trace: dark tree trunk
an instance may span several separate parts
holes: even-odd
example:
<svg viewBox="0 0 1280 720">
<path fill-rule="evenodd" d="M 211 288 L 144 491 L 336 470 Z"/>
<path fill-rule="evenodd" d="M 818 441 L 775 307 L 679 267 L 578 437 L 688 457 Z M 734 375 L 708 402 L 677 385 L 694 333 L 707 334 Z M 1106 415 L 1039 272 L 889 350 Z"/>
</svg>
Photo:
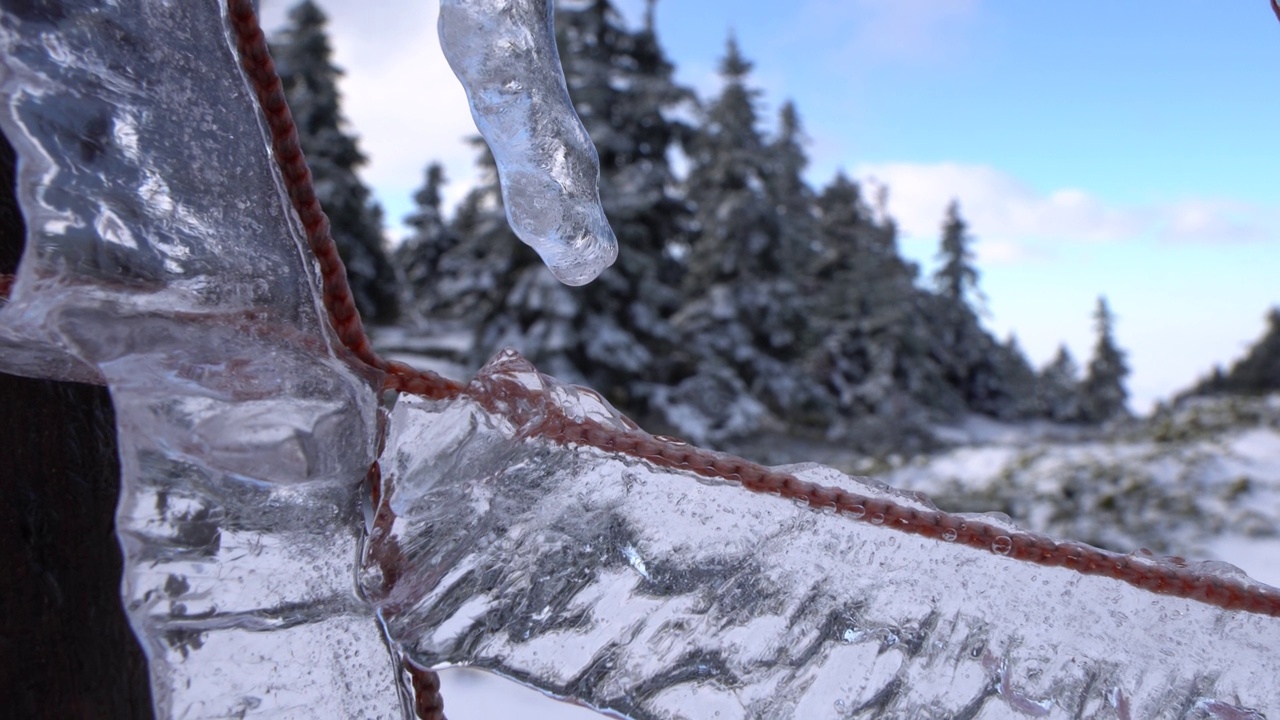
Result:
<svg viewBox="0 0 1280 720">
<path fill-rule="evenodd" d="M 145 657 L 122 611 L 120 596 L 122 558 L 113 527 L 120 480 L 114 413 L 109 393 L 103 387 L 23 378 L 0 374 L 0 707 L 0 716 L 19 718 L 81 719 L 142 719 L 153 718 Z M 24 243 L 24 227 L 14 199 L 14 153 L 9 143 L 0 136 L 0 273 L 14 273 Z"/>
</svg>

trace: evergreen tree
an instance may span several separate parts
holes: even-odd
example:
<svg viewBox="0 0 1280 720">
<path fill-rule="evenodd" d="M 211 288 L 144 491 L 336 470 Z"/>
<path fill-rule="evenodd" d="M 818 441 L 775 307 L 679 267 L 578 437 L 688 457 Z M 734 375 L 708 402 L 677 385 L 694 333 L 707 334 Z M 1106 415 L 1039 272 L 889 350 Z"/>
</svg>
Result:
<svg viewBox="0 0 1280 720">
<path fill-rule="evenodd" d="M 979 273 L 973 263 L 972 241 L 967 224 L 960 215 L 958 202 L 954 201 L 947 207 L 938 256 L 940 263 L 933 276 L 937 293 L 924 301 L 929 308 L 926 315 L 931 326 L 931 354 L 950 386 L 958 392 L 968 408 L 981 413 L 999 417 L 1008 415 L 1012 395 L 1005 386 L 1001 371 L 999 344 L 981 327 L 974 304 L 983 300 L 978 284 Z"/>
<path fill-rule="evenodd" d="M 1193 391 L 1194 394 L 1205 394 L 1228 393 L 1250 395 L 1280 391 L 1280 308 L 1272 308 L 1267 315 L 1268 328 L 1262 337 L 1252 346 L 1244 357 L 1234 363 L 1227 373 L 1219 367 L 1209 379 L 1201 381 Z"/>
<path fill-rule="evenodd" d="M 815 330 L 824 339 L 812 352 L 808 364 L 815 376 L 833 397 L 847 421 L 864 415 L 904 417 L 913 409 L 932 404 L 943 397 L 954 396 L 925 352 L 927 328 L 918 309 L 918 290 L 913 286 L 918 268 L 902 259 L 896 245 L 896 229 L 891 222 L 877 222 L 875 213 L 864 203 L 859 186 L 840 172 L 817 198 L 818 260 L 815 276 L 819 282 Z"/>
<path fill-rule="evenodd" d="M 695 206 L 695 235 L 689 251 L 685 288 L 688 303 L 674 319 L 686 339 L 684 356 L 691 372 L 736 373 L 756 397 L 780 416 L 799 421 L 823 393 L 794 363 L 809 349 L 808 325 L 810 306 L 800 281 L 806 271 L 805 251 L 813 240 L 784 232 L 784 220 L 772 195 L 786 185 L 777 169 L 777 147 L 768 147 L 757 126 L 756 99 L 759 93 L 745 83 L 751 68 L 731 36 L 720 69 L 725 84 L 722 91 L 707 107 L 693 147 L 691 172 L 687 181 L 688 196 Z M 798 153 L 798 118 L 790 129 L 793 136 L 782 141 Z M 803 159 L 792 156 L 791 167 L 802 167 Z"/>
<path fill-rule="evenodd" d="M 895 274 L 892 270 L 898 257 L 894 233 L 876 225 L 861 195 L 861 187 L 840 171 L 816 199 L 816 247 L 814 273 L 820 284 L 822 295 L 820 319 L 830 324 L 871 315 L 878 306 L 901 308 L 903 284 L 890 282 Z"/>
<path fill-rule="evenodd" d="M 404 221 L 413 231 L 395 251 L 396 266 L 402 269 L 406 296 L 401 303 L 402 307 L 411 308 L 422 318 L 429 317 L 448 301 L 440 295 L 439 267 L 442 257 L 458 243 L 457 236 L 444 220 L 441 208 L 441 189 L 445 181 L 442 165 L 432 162 L 426 170 L 424 184 L 413 196 L 416 208 Z"/>
<path fill-rule="evenodd" d="M 680 269 L 672 251 L 684 243 L 691 213 L 684 200 L 675 194 L 676 180 L 668 159 L 671 149 L 687 141 L 692 129 L 670 116 L 677 107 L 693 103 L 692 92 L 674 83 L 674 69 L 657 40 L 650 1 L 642 28 L 630 30 L 610 0 L 590 0 L 582 5 L 562 4 L 557 13 L 557 35 L 571 96 L 601 159 L 601 199 L 621 248 L 618 261 L 601 278 L 580 290 L 584 312 L 578 325 L 581 341 L 570 350 L 570 359 L 590 384 L 624 407 L 636 412 L 645 411 L 648 384 L 668 381 L 673 373 L 670 358 L 678 340 L 669 320 L 680 304 Z"/>
<path fill-rule="evenodd" d="M 903 259 L 897 250 L 897 229 L 891 219 L 867 205 L 859 186 L 840 172 L 817 198 L 818 255 L 819 309 L 814 318 L 821 341 L 810 353 L 806 366 L 830 396 L 838 411 L 827 434 L 868 453 L 919 451 L 930 445 L 930 425 L 938 413 L 949 415 L 963 410 L 963 402 L 942 376 L 938 366 L 929 353 L 931 328 L 927 321 L 926 294 L 914 287 L 919 268 Z"/>
<path fill-rule="evenodd" d="M 744 228 L 716 227 L 720 214 L 727 210 L 759 210 L 762 205 L 762 139 L 758 131 L 755 104 L 759 91 L 745 87 L 744 80 L 752 67 L 740 54 L 735 41 L 730 37 L 728 54 L 721 62 L 720 73 L 725 82 L 724 90 L 703 113 L 703 123 L 690 149 L 692 165 L 685 191 L 697 210 L 695 228 L 699 233 L 690 251 L 686 284 L 693 295 L 709 283 L 738 277 L 750 258 L 736 246 L 734 239 L 745 237 Z M 743 208 L 725 206 L 738 196 L 744 196 Z M 745 213 L 724 212 L 732 217 Z M 763 247 L 767 241 L 757 240 L 756 244 Z"/>
<path fill-rule="evenodd" d="M 995 374 L 999 380 L 1000 401 L 994 405 L 992 415 L 1005 420 L 1020 420 L 1032 418 L 1039 414 L 1036 394 L 1038 382 L 1037 374 L 1031 365 L 1015 336 L 1011 334 L 1005 343 L 996 345 L 994 349 L 995 363 Z"/>
<path fill-rule="evenodd" d="M 817 250 L 819 246 L 815 218 L 814 193 L 803 178 L 803 172 L 809 161 L 803 147 L 805 140 L 798 111 L 793 102 L 787 101 L 779 112 L 777 133 L 765 149 L 767 160 L 765 176 L 767 196 L 778 219 L 781 271 L 802 283 L 813 274 L 818 257 Z"/>
<path fill-rule="evenodd" d="M 960 215 L 958 201 L 953 200 L 948 207 L 938 256 L 941 264 L 933 276 L 940 294 L 955 305 L 963 305 L 974 311 L 974 305 L 969 302 L 971 297 L 976 303 L 981 303 L 983 299 L 978 287 L 979 274 L 973 263 L 974 259 L 971 247 L 972 239 L 967 232 L 968 226 Z"/>
<path fill-rule="evenodd" d="M 692 166 L 686 186 L 689 199 L 695 204 L 697 236 L 691 248 L 685 285 L 692 296 L 700 295 L 711 284 L 779 274 L 780 264 L 778 234 L 778 214 L 766 195 L 770 162 L 758 124 L 756 105 L 759 91 L 745 84 L 753 65 L 742 56 L 734 38 L 730 37 L 719 69 L 725 86 L 707 109 L 692 148 Z"/>
<path fill-rule="evenodd" d="M 1081 419 L 1081 391 L 1078 365 L 1065 345 L 1060 345 L 1054 359 L 1041 370 L 1036 381 L 1036 402 L 1038 414 L 1056 422 L 1073 422 Z"/>
<path fill-rule="evenodd" d="M 540 270 L 550 276 L 533 250 L 519 241 L 507 222 L 495 160 L 482 138 L 475 136 L 470 141 L 478 150 L 479 181 L 461 202 L 447 231 L 458 240 L 437 261 L 438 280 L 429 288 L 418 291 L 435 298 L 434 312 L 438 317 L 460 320 L 477 330 L 472 361 L 479 363 L 504 346 L 514 347 L 538 360 L 538 345 L 521 342 L 521 331 L 532 329 L 534 336 L 542 335 L 545 325 L 539 323 L 537 307 L 522 309 L 513 294 L 519 275 Z"/>
<path fill-rule="evenodd" d="M 369 189 L 357 178 L 356 170 L 365 162 L 354 137 L 344 132 L 337 81 L 341 71 L 331 63 L 332 52 L 326 31 L 327 17 L 311 0 L 304 0 L 289 12 L 289 24 L 272 44 L 272 52 L 313 178 L 317 196 L 331 223 L 333 237 L 343 260 L 356 303 L 362 314 L 373 322 L 390 322 L 399 315 L 396 274 L 387 258 L 381 226 L 381 210 L 371 201 Z"/>
<path fill-rule="evenodd" d="M 1104 298 L 1100 296 L 1094 315 L 1097 340 L 1081 390 L 1081 415 L 1086 422 L 1101 423 L 1127 414 L 1126 404 L 1128 395 L 1124 382 L 1130 372 L 1125 360 L 1125 353 L 1118 348 L 1113 337 L 1115 319 Z"/>
<path fill-rule="evenodd" d="M 1188 395 L 1198 395 L 1218 394 L 1227 392 L 1226 387 L 1226 372 L 1221 365 L 1215 365 L 1208 378 L 1201 379 Z"/>
</svg>

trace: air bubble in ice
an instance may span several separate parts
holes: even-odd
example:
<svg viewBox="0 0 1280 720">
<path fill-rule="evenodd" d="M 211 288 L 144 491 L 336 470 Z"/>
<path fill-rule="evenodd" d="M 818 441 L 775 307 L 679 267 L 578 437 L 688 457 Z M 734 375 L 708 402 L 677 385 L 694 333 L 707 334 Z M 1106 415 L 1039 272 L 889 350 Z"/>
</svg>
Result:
<svg viewBox="0 0 1280 720">
<path fill-rule="evenodd" d="M 953 529 L 947 529 L 943 531 L 941 538 L 945 541 L 950 542 L 955 541 L 957 537 L 957 532 Z"/>
<path fill-rule="evenodd" d="M 492 151 L 497 166 L 508 222 L 521 240 L 535 249 L 556 278 L 567 285 L 582 285 L 594 279 L 617 258 L 617 241 L 601 207 L 598 190 L 599 164 L 596 149 L 571 104 L 556 47 L 551 0 L 501 0 L 495 1 L 441 0 L 438 29 L 443 53 L 466 91 L 475 123 Z"/>
<path fill-rule="evenodd" d="M 997 536 L 992 543 L 992 551 L 997 554 L 1002 555 L 1006 555 L 1012 550 L 1012 542 L 1010 538 L 1005 536 Z"/>
</svg>

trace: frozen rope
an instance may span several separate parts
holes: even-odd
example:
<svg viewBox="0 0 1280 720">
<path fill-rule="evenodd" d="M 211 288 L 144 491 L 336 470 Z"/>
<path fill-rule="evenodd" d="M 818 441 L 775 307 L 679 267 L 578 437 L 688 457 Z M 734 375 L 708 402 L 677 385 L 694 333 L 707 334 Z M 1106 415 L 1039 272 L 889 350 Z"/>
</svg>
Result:
<svg viewBox="0 0 1280 720">
<path fill-rule="evenodd" d="M 544 439 L 569 447 L 592 447 L 607 453 L 628 455 L 658 466 L 739 484 L 743 489 L 807 503 L 814 510 L 828 509 L 854 520 L 1050 567 L 1064 567 L 1083 574 L 1109 577 L 1155 593 L 1190 599 L 1227 609 L 1280 617 L 1280 591 L 1249 580 L 1223 576 L 1211 570 L 1201 570 L 1179 558 L 1160 559 L 1141 554 L 1119 554 L 1072 541 L 1057 541 L 1049 537 L 935 509 L 919 508 L 804 481 L 793 475 L 737 457 L 701 449 L 675 439 L 650 435 L 629 422 L 626 430 L 588 420 L 571 420 L 544 391 L 499 379 L 495 381 L 473 381 L 466 393 L 486 410 L 508 417 L 527 439 Z"/>
<path fill-rule="evenodd" d="M 286 101 L 282 84 L 271 57 L 251 0 L 228 0 L 227 9 L 242 67 L 250 81 L 270 130 L 272 151 L 285 183 L 290 201 L 303 226 L 309 246 L 319 265 L 322 278 L 322 299 L 331 324 L 342 344 L 362 362 L 385 373 L 384 387 L 409 392 L 427 397 L 444 397 L 454 395 L 461 389 L 461 384 L 428 371 L 419 371 L 404 364 L 386 361 L 375 352 L 364 329 L 347 280 L 345 269 L 331 234 L 329 220 L 320 206 L 299 141 L 296 127 Z M 414 711 L 420 720 L 445 720 L 438 676 L 434 671 L 405 662 L 404 667 L 410 678 L 414 696 Z"/>
<path fill-rule="evenodd" d="M 407 656 L 402 656 L 401 662 L 404 670 L 408 674 L 414 697 L 414 707 L 415 713 L 420 720 L 445 720 L 443 700 L 440 691 L 440 681 L 437 673 L 416 663 Z"/>
<path fill-rule="evenodd" d="M 283 178 L 290 201 L 303 227 L 308 244 L 318 263 L 322 279 L 322 299 L 331 324 L 341 343 L 365 364 L 386 374 L 383 387 L 435 398 L 452 396 L 461 390 L 461 384 L 430 371 L 414 369 L 403 363 L 385 360 L 376 353 L 365 331 L 347 280 L 345 268 L 331 234 L 329 220 L 319 203 L 299 141 L 297 129 L 286 101 L 283 86 L 270 56 L 265 36 L 262 31 L 251 0 L 228 0 L 228 15 L 242 66 L 256 95 L 270 131 L 272 151 Z"/>
<path fill-rule="evenodd" d="M 1195 569 L 1177 561 L 1158 561 L 1106 551 L 1076 542 L 1058 542 L 1050 538 L 936 510 L 921 509 L 803 481 L 791 475 L 740 458 L 714 453 L 635 430 L 621 430 L 590 421 L 573 421 L 561 412 L 549 411 L 526 430 L 530 436 L 569 446 L 584 446 L 640 458 L 655 465 L 737 483 L 745 489 L 808 503 L 812 508 L 829 508 L 854 520 L 991 552 L 1038 565 L 1069 568 L 1083 574 L 1105 576 L 1157 593 L 1191 599 L 1228 609 L 1280 617 L 1280 590 Z M 362 361 L 387 373 L 386 387 L 434 399 L 456 396 L 462 391 L 461 383 L 381 359 L 372 349 L 359 318 L 328 225 L 316 199 L 280 83 L 250 0 L 227 0 L 244 68 L 254 86 L 271 130 L 274 153 L 324 279 L 324 304 L 342 342 Z M 509 402 L 521 394 L 536 407 L 552 408 L 549 398 L 534 397 L 539 391 L 504 383 L 501 394 L 473 384 L 466 393 L 490 411 L 511 413 L 513 408 L 531 404 Z"/>
</svg>

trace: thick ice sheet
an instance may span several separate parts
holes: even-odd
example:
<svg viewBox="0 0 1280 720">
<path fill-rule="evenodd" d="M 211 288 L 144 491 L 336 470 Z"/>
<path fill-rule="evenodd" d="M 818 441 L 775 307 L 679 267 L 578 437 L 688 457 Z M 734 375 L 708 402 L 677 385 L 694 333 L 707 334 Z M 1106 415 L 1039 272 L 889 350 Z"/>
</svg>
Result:
<svg viewBox="0 0 1280 720">
<path fill-rule="evenodd" d="M 315 717 L 319 707 L 343 717 L 401 717 L 395 673 L 375 619 L 355 592 L 352 569 L 360 518 L 358 486 L 373 459 L 376 400 L 368 380 L 334 355 L 309 255 L 293 227 L 252 101 L 225 36 L 219 1 L 0 4 L 0 84 L 6 100 L 0 122 L 21 156 L 21 200 L 31 234 L 12 301 L 0 309 L 0 370 L 67 379 L 89 379 L 109 383 L 118 420 L 124 486 L 116 524 L 126 557 L 122 599 L 147 653 L 158 717 Z"/>
<path fill-rule="evenodd" d="M 110 316 L 141 313 L 186 314 L 193 323 L 209 317 L 253 316 L 312 337 L 322 336 L 324 326 L 305 249 L 289 236 L 292 221 L 266 153 L 257 111 L 228 47 L 216 0 L 181 3 L 131 2 L 116 4 L 61 2 L 44 9 L 17 4 L 5 9 L 0 29 L 0 84 L 8 101 L 0 122 L 21 156 L 21 201 L 29 228 L 29 245 L 4 321 L 5 370 L 50 375 L 49 363 L 62 356 L 102 355 L 106 348 L 77 348 L 89 332 L 64 331 L 58 315 L 76 307 Z"/>
<path fill-rule="evenodd" d="M 1280 710 L 1280 619 L 1221 610 L 1192 601 L 1159 596 L 1110 579 L 1024 563 L 995 554 L 901 533 L 718 482 L 587 448 L 571 449 L 521 434 L 539 420 L 518 426 L 467 398 L 446 402 L 402 398 L 394 408 L 383 462 L 385 506 L 366 553 L 367 585 L 393 638 L 422 663 L 474 664 L 629 717 L 837 718 L 869 714 L 911 717 L 1231 717 L 1226 708 Z M 484 369 L 473 388 L 505 378 L 530 388 L 542 383 L 574 413 L 608 421 L 608 408 L 549 381 L 507 357 Z M 872 495 L 888 492 L 819 466 L 795 466 L 799 478 Z"/>
</svg>

